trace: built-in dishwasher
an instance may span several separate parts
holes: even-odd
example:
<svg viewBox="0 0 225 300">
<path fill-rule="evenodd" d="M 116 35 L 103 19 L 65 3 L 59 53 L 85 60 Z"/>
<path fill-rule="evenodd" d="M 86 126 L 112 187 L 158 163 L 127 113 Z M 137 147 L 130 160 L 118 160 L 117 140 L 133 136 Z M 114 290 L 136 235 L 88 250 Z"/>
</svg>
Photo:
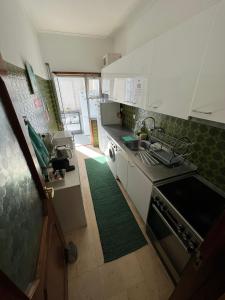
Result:
<svg viewBox="0 0 225 300">
<path fill-rule="evenodd" d="M 176 180 L 172 179 L 153 188 L 147 221 L 146 231 L 159 254 L 162 260 L 174 281 L 178 282 L 185 267 L 191 256 L 197 250 L 213 224 L 225 208 L 225 196 L 223 192 L 214 187 L 199 176 L 190 176 L 191 175 Z"/>
</svg>

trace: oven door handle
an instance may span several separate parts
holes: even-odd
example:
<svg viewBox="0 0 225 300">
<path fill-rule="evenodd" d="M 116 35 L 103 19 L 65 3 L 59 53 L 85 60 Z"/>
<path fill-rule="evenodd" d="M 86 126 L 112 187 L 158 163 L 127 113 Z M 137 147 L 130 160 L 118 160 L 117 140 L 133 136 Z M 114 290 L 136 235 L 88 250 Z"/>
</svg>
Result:
<svg viewBox="0 0 225 300">
<path fill-rule="evenodd" d="M 176 232 L 174 230 L 166 220 L 159 210 L 158 209 L 153 203 L 152 206 L 155 210 L 161 219 L 164 223 L 170 230 L 177 239 L 181 245 L 188 254 L 190 254 L 190 251 L 189 253 L 188 249 L 180 239 Z"/>
</svg>

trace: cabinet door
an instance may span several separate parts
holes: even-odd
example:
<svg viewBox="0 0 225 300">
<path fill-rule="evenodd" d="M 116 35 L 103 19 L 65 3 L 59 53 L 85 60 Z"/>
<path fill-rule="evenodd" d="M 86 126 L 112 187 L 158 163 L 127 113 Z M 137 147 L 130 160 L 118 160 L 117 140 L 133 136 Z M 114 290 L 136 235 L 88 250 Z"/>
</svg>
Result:
<svg viewBox="0 0 225 300">
<path fill-rule="evenodd" d="M 104 129 L 100 123 L 99 125 L 99 135 L 100 133 L 99 138 L 100 136 L 99 143 L 99 147 L 102 153 L 105 153 L 107 148 L 108 139 L 107 138 L 107 134 L 105 130 Z"/>
<path fill-rule="evenodd" d="M 102 93 L 105 94 L 109 95 L 110 87 L 110 80 L 111 79 L 107 78 L 107 76 L 102 74 Z"/>
<path fill-rule="evenodd" d="M 149 72 L 151 68 L 154 41 L 151 41 L 141 47 L 136 49 L 127 55 L 123 57 L 106 67 L 102 71 L 102 75 L 103 79 L 102 84 L 103 93 L 110 94 L 110 85 L 107 79 L 110 75 L 113 79 L 113 88 L 112 100 L 138 107 L 145 108 L 147 100 L 148 94 L 148 82 Z"/>
<path fill-rule="evenodd" d="M 126 78 L 123 77 L 119 75 L 115 77 L 114 82 L 113 95 L 113 99 L 114 101 L 122 103 L 125 102 L 125 88 Z"/>
<path fill-rule="evenodd" d="M 146 223 L 148 211 L 152 189 L 152 183 L 135 165 L 130 162 L 128 162 L 128 170 L 127 187 L 127 191 L 131 199 L 136 207 L 144 222 Z"/>
<path fill-rule="evenodd" d="M 128 165 L 128 161 L 126 153 L 125 154 L 122 150 L 118 150 L 116 154 L 117 168 L 117 176 L 120 180 L 122 184 L 125 189 L 127 188 L 127 177 Z"/>
<path fill-rule="evenodd" d="M 195 117 L 209 120 L 218 122 L 225 123 L 225 35 L 224 31 L 225 25 L 225 1 L 223 1 L 218 5 L 218 9 L 214 24 L 209 39 L 207 48 L 201 70 L 195 94 L 193 103 L 191 109 L 190 115 Z"/>
<path fill-rule="evenodd" d="M 113 93 L 114 79 L 112 75 L 104 74 L 102 74 L 102 93 L 107 95 L 109 96 L 109 100 L 113 100 Z"/>
<path fill-rule="evenodd" d="M 216 7 L 214 6 L 180 25 L 155 39 L 154 48 L 152 67 L 150 79 L 150 87 L 149 102 L 146 109 L 177 117 L 187 119 L 193 95 L 195 85 L 199 72 L 202 58 L 206 45 L 212 23 L 213 17 L 216 11 Z"/>
</svg>

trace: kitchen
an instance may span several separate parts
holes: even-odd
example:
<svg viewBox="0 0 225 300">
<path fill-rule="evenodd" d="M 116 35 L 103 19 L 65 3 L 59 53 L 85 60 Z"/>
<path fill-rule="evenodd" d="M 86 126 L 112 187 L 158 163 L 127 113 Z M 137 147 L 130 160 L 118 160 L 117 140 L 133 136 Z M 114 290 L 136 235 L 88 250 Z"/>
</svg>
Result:
<svg viewBox="0 0 225 300">
<path fill-rule="evenodd" d="M 224 54 L 225 50 L 224 32 L 225 0 L 201 1 L 164 1 L 128 0 L 121 3 L 106 2 L 105 6 L 96 1 L 92 3 L 79 1 L 37 3 L 31 0 L 5 1 L 1 3 L 1 57 L 0 61 L 2 117 L 2 138 L 7 140 L 6 146 L 10 154 L 9 138 L 13 135 L 6 129 L 11 127 L 25 158 L 29 170 L 21 163 L 28 177 L 33 179 L 38 193 L 34 192 L 37 210 L 30 209 L 31 215 L 27 222 L 39 239 L 25 232 L 21 221 L 17 224 L 22 230 L 21 240 L 12 228 L 6 230 L 9 220 L 3 208 L 3 233 L 0 244 L 5 243 L 7 251 L 1 252 L 1 293 L 8 299 L 196 299 L 223 299 L 224 289 L 224 268 L 225 150 Z M 98 90 L 95 94 L 96 115 L 90 119 L 91 145 L 76 144 L 76 134 L 72 137 L 63 126 L 59 110 L 60 91 L 55 83 L 58 78 L 82 78 L 85 87 L 87 111 L 91 102 L 90 81 L 98 81 Z M 54 148 L 59 155 L 66 155 L 69 166 L 59 167 L 59 161 L 51 162 L 57 178 L 44 172 L 30 133 L 32 129 L 46 137 L 53 135 L 51 142 L 45 144 L 48 150 Z M 8 179 L 19 180 L 12 171 L 4 165 L 2 203 L 9 188 L 4 178 L 7 171 Z M 37 84 L 24 71 L 24 61 L 32 65 Z M 43 222 L 41 218 L 40 206 L 37 202 L 38 194 L 43 202 Z M 23 210 L 17 209 L 20 220 L 24 219 Z M 7 196 L 10 204 L 14 197 Z M 15 196 L 17 185 L 13 185 Z M 93 18 L 93 8 L 97 13 Z"/>
</svg>

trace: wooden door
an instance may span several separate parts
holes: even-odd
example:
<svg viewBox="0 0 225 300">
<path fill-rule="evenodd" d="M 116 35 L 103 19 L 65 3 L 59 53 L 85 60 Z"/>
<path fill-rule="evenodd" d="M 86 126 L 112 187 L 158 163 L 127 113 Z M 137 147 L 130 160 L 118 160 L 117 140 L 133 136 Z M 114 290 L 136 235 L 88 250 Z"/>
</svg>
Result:
<svg viewBox="0 0 225 300">
<path fill-rule="evenodd" d="M 1 206 L 1 219 L 2 223 L 1 228 L 2 233 L 0 238 L 1 244 L 0 298 L 5 300 L 34 299 L 43 300 L 46 293 L 44 293 L 46 285 L 46 259 L 52 258 L 47 253 L 49 249 L 60 248 L 62 254 L 59 258 L 61 262 L 56 263 L 55 270 L 59 264 L 63 265 L 59 272 L 54 272 L 51 267 L 52 272 L 48 272 L 48 278 L 53 278 L 57 275 L 59 286 L 55 285 L 55 290 L 60 289 L 63 285 L 64 291 L 64 298 L 50 298 L 47 300 L 60 299 L 67 300 L 67 269 L 64 260 L 64 253 L 65 241 L 51 202 L 47 200 L 39 173 L 36 166 L 38 166 L 36 157 L 30 150 L 28 143 L 29 137 L 25 138 L 26 128 L 22 128 L 4 81 L 0 76 L 0 87 L 1 143 L 0 151 L 1 171 L 2 173 L 1 178 L 0 197 L 5 203 L 4 207 L 6 218 L 4 218 L 4 213 Z M 50 231 L 50 224 L 54 224 L 55 230 Z M 56 231 L 58 236 L 58 243 L 55 242 L 56 238 Z M 51 231 L 53 235 L 51 239 Z"/>
<path fill-rule="evenodd" d="M 201 246 L 198 253 L 195 255 L 193 257 L 185 269 L 178 284 L 169 300 L 190 300 L 216 300 L 225 293 L 225 212 L 220 219 L 215 225 L 209 233 L 207 237 Z"/>
</svg>

